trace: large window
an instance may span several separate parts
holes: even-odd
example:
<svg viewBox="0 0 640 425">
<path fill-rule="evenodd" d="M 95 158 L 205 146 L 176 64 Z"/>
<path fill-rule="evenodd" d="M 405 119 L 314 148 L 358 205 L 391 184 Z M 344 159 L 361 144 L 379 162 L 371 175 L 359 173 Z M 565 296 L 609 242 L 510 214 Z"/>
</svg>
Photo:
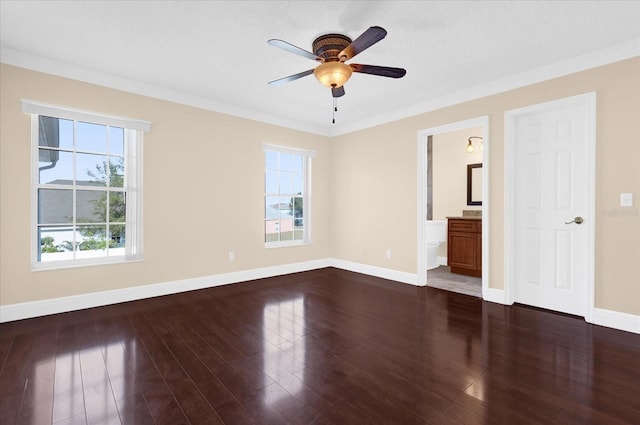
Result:
<svg viewBox="0 0 640 425">
<path fill-rule="evenodd" d="M 32 114 L 33 184 L 32 218 L 33 268 L 62 267 L 141 259 L 141 152 L 142 130 L 149 130 L 149 123 L 85 112 L 23 100 L 23 110 Z"/>
<path fill-rule="evenodd" d="M 266 247 L 284 246 L 308 243 L 310 239 L 310 182 L 311 158 L 315 156 L 315 152 L 294 149 L 270 145 L 264 145 L 265 159 L 265 193 L 264 200 L 265 210 L 264 217 L 265 243 Z"/>
</svg>

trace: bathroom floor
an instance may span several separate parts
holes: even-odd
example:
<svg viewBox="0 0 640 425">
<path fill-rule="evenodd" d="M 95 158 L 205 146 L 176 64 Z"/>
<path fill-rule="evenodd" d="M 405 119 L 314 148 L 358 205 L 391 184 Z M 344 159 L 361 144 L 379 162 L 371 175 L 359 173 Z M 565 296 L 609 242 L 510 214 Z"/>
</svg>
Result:
<svg viewBox="0 0 640 425">
<path fill-rule="evenodd" d="M 451 273 L 449 266 L 440 266 L 427 272 L 427 286 L 429 286 L 454 292 L 482 298 L 482 280 L 481 278 Z"/>
</svg>

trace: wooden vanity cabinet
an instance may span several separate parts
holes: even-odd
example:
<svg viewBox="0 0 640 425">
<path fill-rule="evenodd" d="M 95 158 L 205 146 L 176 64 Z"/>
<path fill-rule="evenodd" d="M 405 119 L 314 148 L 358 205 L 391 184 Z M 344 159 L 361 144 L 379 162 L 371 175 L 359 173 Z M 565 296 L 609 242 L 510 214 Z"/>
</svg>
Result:
<svg viewBox="0 0 640 425">
<path fill-rule="evenodd" d="M 482 221 L 478 219 L 454 218 L 448 218 L 448 230 L 447 234 L 448 250 L 448 265 L 453 273 L 481 277 L 482 267 Z"/>
</svg>

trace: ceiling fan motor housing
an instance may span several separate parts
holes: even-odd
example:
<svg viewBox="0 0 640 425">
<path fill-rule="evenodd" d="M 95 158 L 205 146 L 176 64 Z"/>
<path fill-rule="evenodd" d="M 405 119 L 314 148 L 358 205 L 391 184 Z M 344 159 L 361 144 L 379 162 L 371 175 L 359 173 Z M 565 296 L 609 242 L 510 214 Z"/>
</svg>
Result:
<svg viewBox="0 0 640 425">
<path fill-rule="evenodd" d="M 324 59 L 326 62 L 339 61 L 338 54 L 348 46 L 351 44 L 352 40 L 347 36 L 340 34 L 325 34 L 315 39 L 312 45 L 313 51 L 316 55 Z"/>
</svg>

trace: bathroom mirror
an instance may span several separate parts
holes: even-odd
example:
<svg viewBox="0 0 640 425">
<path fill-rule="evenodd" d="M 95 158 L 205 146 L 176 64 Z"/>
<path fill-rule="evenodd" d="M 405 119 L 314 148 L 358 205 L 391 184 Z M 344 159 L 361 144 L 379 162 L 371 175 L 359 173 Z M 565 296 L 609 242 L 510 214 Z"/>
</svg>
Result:
<svg viewBox="0 0 640 425">
<path fill-rule="evenodd" d="M 482 205 L 482 163 L 477 163 L 473 164 L 467 164 L 467 205 Z"/>
</svg>

